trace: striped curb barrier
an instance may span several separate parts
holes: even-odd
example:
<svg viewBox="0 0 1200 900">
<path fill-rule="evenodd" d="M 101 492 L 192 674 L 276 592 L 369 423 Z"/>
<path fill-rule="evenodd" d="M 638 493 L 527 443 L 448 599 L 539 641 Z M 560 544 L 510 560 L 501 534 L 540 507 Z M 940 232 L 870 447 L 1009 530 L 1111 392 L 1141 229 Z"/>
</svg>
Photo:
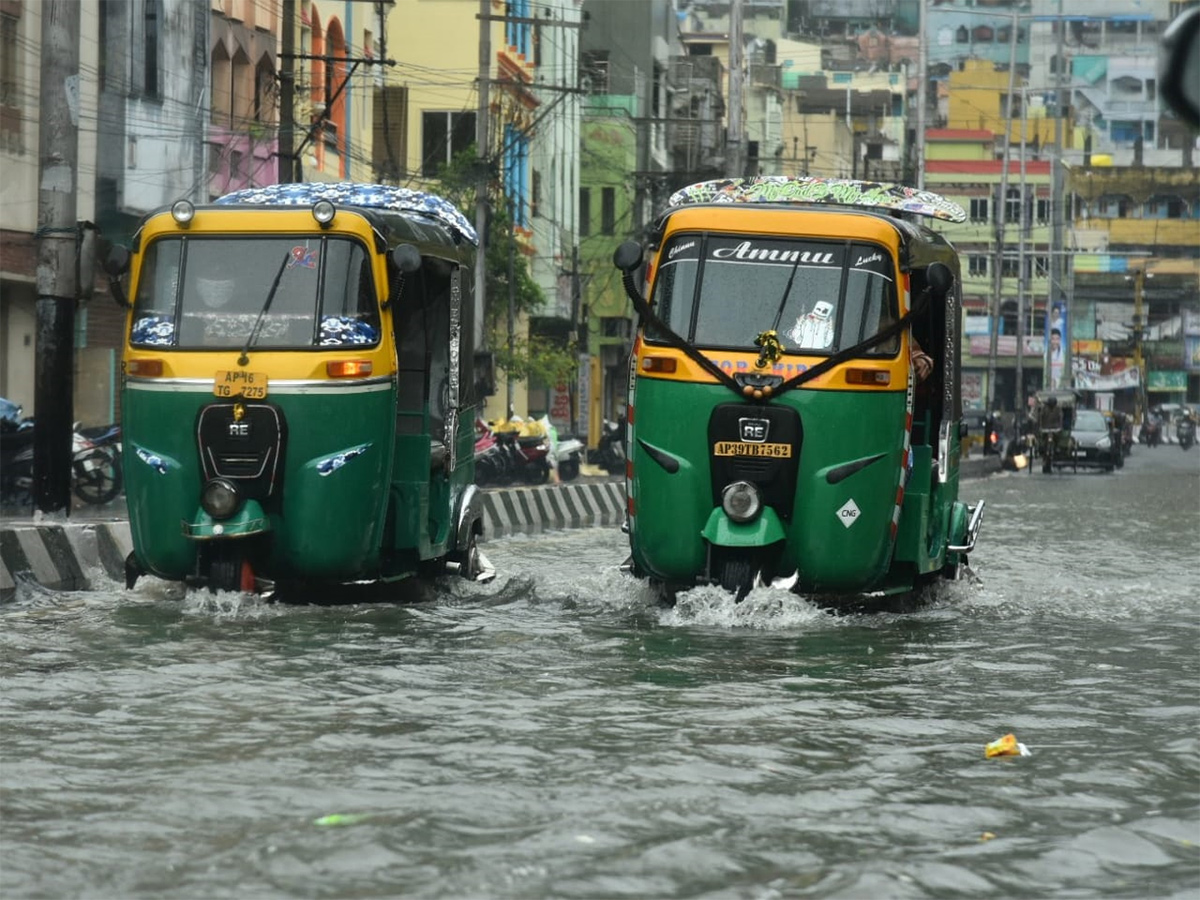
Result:
<svg viewBox="0 0 1200 900">
<path fill-rule="evenodd" d="M 0 603 L 14 599 L 18 585 L 30 584 L 53 590 L 87 590 L 99 572 L 121 585 L 125 580 L 124 560 L 132 550 L 129 521 L 122 519 L 109 522 L 69 522 L 62 523 L 0 522 Z M 515 534 L 535 534 L 547 531 L 594 527 L 618 527 L 623 521 L 625 506 L 624 483 L 612 481 L 563 484 L 482 491 L 483 537 L 485 541 Z"/>
</svg>

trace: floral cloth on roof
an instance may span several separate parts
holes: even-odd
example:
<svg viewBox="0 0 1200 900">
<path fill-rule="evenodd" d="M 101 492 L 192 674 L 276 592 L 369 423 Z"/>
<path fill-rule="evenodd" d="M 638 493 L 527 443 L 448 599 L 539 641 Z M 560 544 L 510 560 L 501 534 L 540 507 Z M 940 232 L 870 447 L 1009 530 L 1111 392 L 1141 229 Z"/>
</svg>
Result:
<svg viewBox="0 0 1200 900">
<path fill-rule="evenodd" d="M 334 183 L 278 184 L 236 191 L 218 198 L 215 202 L 221 204 L 308 206 L 323 198 L 339 205 L 417 213 L 436 220 L 459 234 L 473 245 L 478 245 L 478 237 L 471 223 L 453 204 L 434 194 L 388 185 L 347 182 Z"/>
<path fill-rule="evenodd" d="M 700 182 L 678 190 L 668 199 L 668 205 L 672 207 L 695 203 L 810 203 L 858 206 L 914 213 L 957 223 L 966 221 L 966 213 L 958 204 L 930 191 L 921 190 L 896 183 L 802 176 L 757 176 L 750 178 L 729 178 Z"/>
</svg>

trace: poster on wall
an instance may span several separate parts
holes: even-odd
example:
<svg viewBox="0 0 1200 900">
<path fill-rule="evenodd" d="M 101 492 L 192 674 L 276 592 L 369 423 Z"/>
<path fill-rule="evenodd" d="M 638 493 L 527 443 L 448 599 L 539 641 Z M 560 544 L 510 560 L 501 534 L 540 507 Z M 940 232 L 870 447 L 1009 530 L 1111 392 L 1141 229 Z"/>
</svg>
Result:
<svg viewBox="0 0 1200 900">
<path fill-rule="evenodd" d="M 1053 304 L 1052 310 L 1048 324 L 1048 335 L 1047 358 L 1050 387 L 1060 388 L 1068 386 L 1064 383 L 1064 336 L 1068 334 L 1067 327 L 1067 315 L 1065 302 L 1060 301 Z"/>
<path fill-rule="evenodd" d="M 977 372 L 961 372 L 961 399 L 963 408 L 979 407 L 983 406 L 983 373 Z"/>
<path fill-rule="evenodd" d="M 1184 364 L 1186 369 L 1191 371 L 1200 370 L 1200 336 L 1186 336 L 1184 339 L 1185 355 Z"/>
</svg>

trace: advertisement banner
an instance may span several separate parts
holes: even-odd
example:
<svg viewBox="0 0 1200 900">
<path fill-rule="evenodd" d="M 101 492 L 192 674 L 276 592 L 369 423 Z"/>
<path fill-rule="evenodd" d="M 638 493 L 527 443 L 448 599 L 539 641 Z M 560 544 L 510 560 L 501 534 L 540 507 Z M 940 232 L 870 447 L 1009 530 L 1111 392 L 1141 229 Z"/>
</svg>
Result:
<svg viewBox="0 0 1200 900">
<path fill-rule="evenodd" d="M 1027 335 L 1024 339 L 1024 358 L 1036 357 L 1039 361 L 1043 358 L 1044 348 L 1043 338 L 1039 335 Z M 984 335 L 971 337 L 969 341 L 969 354 L 974 357 L 987 358 L 990 352 L 990 336 Z M 1016 337 L 1012 335 L 998 335 L 997 340 L 997 356 L 1016 356 Z"/>
<path fill-rule="evenodd" d="M 1049 386 L 1053 388 L 1062 388 L 1067 386 L 1064 382 L 1064 344 L 1065 336 L 1069 334 L 1065 302 L 1060 301 L 1053 304 L 1048 323 L 1048 349 L 1047 353 Z"/>
<path fill-rule="evenodd" d="M 1107 374 L 1101 374 L 1098 370 L 1077 363 L 1074 368 L 1075 387 L 1080 390 L 1099 391 L 1107 392 L 1120 390 L 1137 388 L 1139 381 L 1139 371 L 1137 367 L 1133 366 Z"/>
<path fill-rule="evenodd" d="M 1186 309 L 1182 311 L 1182 328 L 1184 336 L 1200 337 L 1200 312 Z"/>
<path fill-rule="evenodd" d="M 1147 389 L 1161 391 L 1185 391 L 1187 386 L 1187 376 L 1185 371 L 1156 370 L 1148 373 L 1147 382 Z"/>
<path fill-rule="evenodd" d="M 586 438 L 590 432 L 589 428 L 592 398 L 592 358 L 586 354 L 581 354 L 579 358 L 579 364 L 577 376 L 577 420 L 575 424 L 576 433 Z"/>
<path fill-rule="evenodd" d="M 991 319 L 989 315 L 977 315 L 967 314 L 964 319 L 964 334 L 968 336 L 990 335 L 990 323 Z"/>
<path fill-rule="evenodd" d="M 1189 370 L 1200 370 L 1200 336 L 1189 336 L 1185 338 L 1185 368 Z"/>
<path fill-rule="evenodd" d="M 960 384 L 962 403 L 963 408 L 981 407 L 984 401 L 983 386 L 983 372 L 961 372 L 961 386 Z"/>
<path fill-rule="evenodd" d="M 548 415 L 552 423 L 559 428 L 569 428 L 571 424 L 571 400 L 569 386 L 565 381 L 554 386 L 550 392 L 550 407 Z"/>
</svg>

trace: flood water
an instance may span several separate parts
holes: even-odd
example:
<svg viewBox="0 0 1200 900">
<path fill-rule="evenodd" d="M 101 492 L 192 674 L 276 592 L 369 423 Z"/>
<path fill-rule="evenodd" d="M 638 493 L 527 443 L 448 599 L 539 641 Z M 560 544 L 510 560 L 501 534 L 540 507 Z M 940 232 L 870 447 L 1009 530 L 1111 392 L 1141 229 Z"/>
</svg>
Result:
<svg viewBox="0 0 1200 900">
<path fill-rule="evenodd" d="M 687 592 L 668 610 L 615 568 L 627 552 L 619 531 L 595 530 L 492 542 L 484 548 L 502 574 L 492 586 L 451 585 L 419 603 L 295 606 L 177 591 L 157 582 L 72 594 L 26 591 L 0 611 L 0 894 L 6 898 L 621 898 L 1196 897 L 1200 891 L 1200 452 L 1141 448 L 1117 474 L 1001 475 L 964 484 L 964 499 L 986 498 L 988 512 L 972 566 L 983 583 L 952 585 L 914 613 L 837 615 L 792 596 L 757 590 L 740 606 L 714 587 Z M 985 760 L 984 744 L 1012 731 L 1031 755 Z"/>
</svg>

